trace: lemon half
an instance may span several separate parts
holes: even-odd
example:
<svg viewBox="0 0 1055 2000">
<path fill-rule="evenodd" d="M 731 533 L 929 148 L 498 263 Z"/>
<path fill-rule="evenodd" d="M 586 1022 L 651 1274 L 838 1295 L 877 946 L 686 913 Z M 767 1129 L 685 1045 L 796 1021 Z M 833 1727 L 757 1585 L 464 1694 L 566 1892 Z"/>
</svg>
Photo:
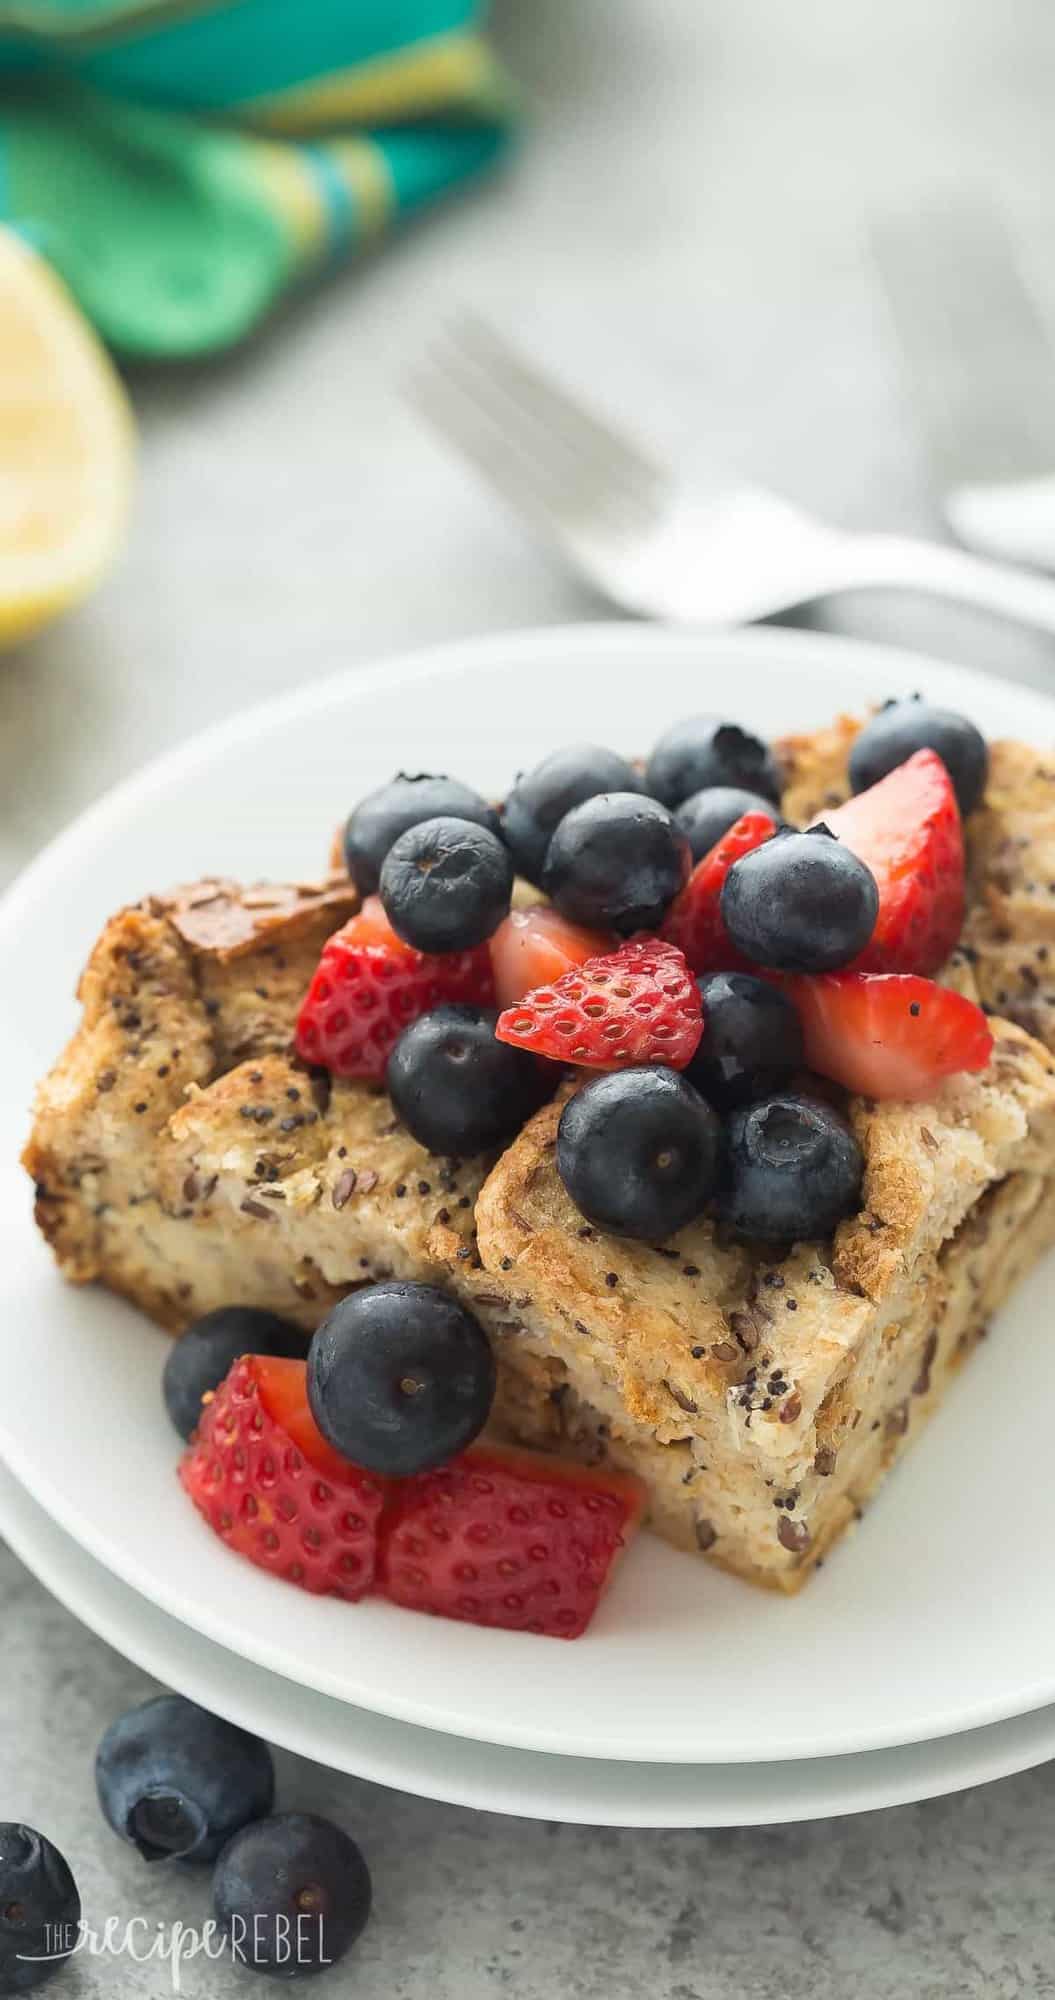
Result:
<svg viewBox="0 0 1055 2000">
<path fill-rule="evenodd" d="M 0 227 L 0 647 L 22 639 L 84 597 L 107 568 L 123 542 L 132 482 L 134 426 L 127 398 L 108 356 L 53 269 L 13 232 Z"/>
</svg>

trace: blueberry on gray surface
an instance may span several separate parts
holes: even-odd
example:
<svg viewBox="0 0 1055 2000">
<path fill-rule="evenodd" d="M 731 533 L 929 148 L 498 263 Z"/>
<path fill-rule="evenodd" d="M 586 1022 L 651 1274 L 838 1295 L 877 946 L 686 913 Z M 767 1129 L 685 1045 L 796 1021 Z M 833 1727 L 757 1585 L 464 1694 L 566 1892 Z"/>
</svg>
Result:
<svg viewBox="0 0 1055 2000">
<path fill-rule="evenodd" d="M 18 1822 L 0 1822 L 0 1995 L 30 1993 L 58 1972 L 78 1942 L 81 1905 L 76 1883 L 64 1856 L 47 1838 L 32 1827 Z"/>
<path fill-rule="evenodd" d="M 648 792 L 673 808 L 700 790 L 718 786 L 743 788 L 775 803 L 780 797 L 780 775 L 771 751 L 763 741 L 736 724 L 711 716 L 694 716 L 675 723 L 657 742 L 646 767 L 645 786 Z"/>
<path fill-rule="evenodd" d="M 846 967 L 871 939 L 879 907 L 879 892 L 870 869 L 822 825 L 801 833 L 788 827 L 732 865 L 722 886 L 721 915 L 733 945 L 754 964 L 783 971 L 820 972 Z"/>
<path fill-rule="evenodd" d="M 274 1313 L 246 1306 L 231 1306 L 216 1309 L 194 1322 L 168 1350 L 163 1371 L 163 1394 L 168 1415 L 179 1435 L 187 1441 L 200 1420 L 202 1397 L 219 1386 L 236 1360 L 246 1354 L 302 1358 L 306 1351 L 306 1334 Z"/>
<path fill-rule="evenodd" d="M 548 844 L 560 820 L 574 807 L 603 792 L 634 792 L 642 789 L 639 777 L 627 759 L 599 745 L 581 744 L 560 748 L 518 779 L 502 807 L 502 834 L 512 853 L 517 873 L 541 885 Z"/>
<path fill-rule="evenodd" d="M 370 1872 L 359 1847 L 341 1828 L 319 1815 L 289 1811 L 263 1819 L 234 1836 L 222 1852 L 213 1877 L 214 1914 L 237 1965 L 274 1977 L 295 1978 L 319 1973 L 342 1958 L 362 1933 L 370 1913 L 372 1894 Z"/>
<path fill-rule="evenodd" d="M 475 1439 L 487 1421 L 495 1391 L 495 1364 L 488 1340 L 473 1315 L 454 1298 L 435 1287 L 415 1282 L 392 1281 L 363 1287 L 342 1299 L 317 1329 L 308 1354 L 307 1397 L 319 1429 L 334 1448 L 356 1464 L 379 1475 L 408 1476 L 447 1461 Z"/>
<path fill-rule="evenodd" d="M 513 859 L 498 835 L 468 820 L 438 816 L 409 829 L 391 846 L 381 871 L 380 894 L 385 911 L 398 936 L 427 954 L 469 950 L 488 938 L 508 912 L 513 882 Z"/>
<path fill-rule="evenodd" d="M 804 1063 L 803 1038 L 798 1012 L 789 998 L 777 986 L 746 973 L 720 971 L 697 979 L 703 1014 L 703 1032 L 696 1052 L 683 1074 L 720 1112 L 782 1088 Z"/>
<path fill-rule="evenodd" d="M 931 705 L 917 695 L 887 702 L 862 729 L 851 748 L 849 764 L 850 781 L 854 794 L 870 787 L 922 748 L 934 750 L 946 765 L 962 815 L 966 817 L 981 800 L 988 774 L 988 746 L 978 727 L 961 714 Z"/>
<path fill-rule="evenodd" d="M 550 842 L 544 874 L 544 888 L 561 914 L 584 926 L 629 934 L 639 930 L 655 930 L 692 869 L 689 842 L 667 809 L 655 799 L 630 792 L 600 794 L 572 809 L 560 822 Z"/>
<path fill-rule="evenodd" d="M 556 1162 L 560 1177 L 573 1202 L 586 1218 L 611 1234 L 653 1242 L 663 1242 L 701 1214 L 716 1186 L 722 1131 L 715 1111 L 681 1074 L 662 1066 L 628 1068 L 591 1079 L 566 1103 L 558 1130 Z"/>
<path fill-rule="evenodd" d="M 349 873 L 363 896 L 377 891 L 384 859 L 398 837 L 420 822 L 441 816 L 455 817 L 477 823 L 497 835 L 500 827 L 496 811 L 475 791 L 458 780 L 442 775 L 399 775 L 361 801 L 348 816 L 343 835 L 344 854 Z"/>
<path fill-rule="evenodd" d="M 400 1117 L 414 1138 L 434 1154 L 470 1155 L 495 1148 L 513 1137 L 530 1116 L 551 1096 L 561 1075 L 561 1066 L 495 1039 L 497 1012 L 457 1003 L 443 1003 L 405 1028 L 389 1057 L 385 1086 Z"/>
<path fill-rule="evenodd" d="M 254 1736 L 178 1695 L 162 1695 L 126 1713 L 109 1726 L 96 1755 L 96 1787 L 103 1814 L 114 1831 L 133 1844 L 146 1862 L 176 1859 L 195 1863 L 212 1861 L 229 1838 L 243 1826 L 271 1811 L 275 1778 L 269 1748 Z"/>
<path fill-rule="evenodd" d="M 708 787 L 690 795 L 674 810 L 674 818 L 689 840 L 694 865 L 705 857 L 735 822 L 745 814 L 761 812 L 773 817 L 773 802 L 759 793 L 733 786 L 717 785 Z"/>
<path fill-rule="evenodd" d="M 828 1236 L 840 1221 L 857 1211 L 864 1165 L 861 1149 L 847 1122 L 828 1103 L 791 1093 L 781 1093 L 734 1111 L 729 1121 L 720 1209 L 724 1220 L 740 1236 L 768 1241 L 812 1240 Z"/>
</svg>

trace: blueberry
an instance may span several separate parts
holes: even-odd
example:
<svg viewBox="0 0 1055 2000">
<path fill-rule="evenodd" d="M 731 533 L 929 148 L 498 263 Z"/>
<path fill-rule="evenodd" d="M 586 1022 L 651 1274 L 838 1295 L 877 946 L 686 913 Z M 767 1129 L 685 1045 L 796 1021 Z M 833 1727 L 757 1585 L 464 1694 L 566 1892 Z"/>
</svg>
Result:
<svg viewBox="0 0 1055 2000">
<path fill-rule="evenodd" d="M 344 830 L 344 853 L 349 873 L 363 896 L 377 892 L 384 859 L 398 837 L 415 825 L 440 816 L 455 817 L 483 826 L 496 835 L 500 832 L 498 814 L 478 793 L 454 778 L 421 774 L 412 776 L 402 773 L 363 800 L 351 812 Z"/>
<path fill-rule="evenodd" d="M 576 1206 L 589 1220 L 611 1234 L 661 1243 L 700 1215 L 715 1188 L 720 1150 L 720 1124 L 714 1111 L 683 1076 L 661 1065 L 626 1069 L 591 1078 L 565 1105 L 558 1131 L 556 1163 L 560 1178 Z"/>
<path fill-rule="evenodd" d="M 34 1990 L 57 1972 L 78 1943 L 81 1904 L 74 1878 L 62 1854 L 47 1838 L 26 1824 L 0 1821 L 0 1994 L 15 1995 Z"/>
<path fill-rule="evenodd" d="M 393 1281 L 362 1287 L 340 1301 L 315 1333 L 309 1352 L 307 1382 L 309 1403 L 320 1430 L 339 1453 L 376 1475 L 407 1476 L 442 1463 L 471 1443 L 488 1420 L 495 1389 L 495 1365 L 488 1341 L 475 1318 L 451 1296 L 428 1284 Z"/>
<path fill-rule="evenodd" d="M 657 742 L 645 769 L 646 790 L 669 806 L 677 806 L 702 789 L 721 786 L 744 788 L 774 803 L 780 799 L 780 776 L 771 752 L 761 740 L 735 724 L 710 716 L 696 716 L 676 723 Z"/>
<path fill-rule="evenodd" d="M 572 921 L 596 929 L 612 929 L 624 934 L 657 928 L 669 904 L 686 881 L 691 868 L 690 844 L 667 810 L 654 799 L 625 791 L 599 795 L 572 809 L 560 822 L 551 839 L 544 872 L 544 887 L 559 911 Z"/>
<path fill-rule="evenodd" d="M 211 1862 L 234 1832 L 270 1811 L 275 1779 L 270 1752 L 262 1741 L 180 1696 L 164 1694 L 118 1717 L 103 1737 L 96 1756 L 96 1785 L 102 1812 L 113 1830 L 133 1844 L 146 1862 L 177 1858 L 189 1862 Z"/>
<path fill-rule="evenodd" d="M 888 701 L 864 727 L 853 744 L 849 762 L 850 781 L 854 794 L 869 788 L 919 750 L 928 748 L 936 752 L 946 765 L 962 815 L 966 817 L 978 803 L 984 791 L 988 773 L 988 747 L 980 731 L 965 716 L 927 703 L 917 695 L 909 698 Z"/>
<path fill-rule="evenodd" d="M 387 915 L 398 936 L 425 953 L 459 952 L 470 949 L 487 939 L 508 912 L 513 882 L 513 863 L 510 853 L 495 834 L 467 820 L 437 816 L 410 829 L 395 840 L 381 870 L 380 897 Z"/>
<path fill-rule="evenodd" d="M 469 1155 L 492 1149 L 511 1139 L 526 1121 L 552 1095 L 561 1074 L 560 1066 L 495 1039 L 496 1011 L 445 1002 L 404 1029 L 389 1058 L 385 1084 L 396 1110 L 414 1138 L 434 1154 Z"/>
<path fill-rule="evenodd" d="M 604 792 L 634 792 L 642 789 L 638 775 L 626 759 L 598 745 L 576 745 L 556 750 L 528 773 L 521 775 L 506 800 L 502 812 L 502 835 L 512 851 L 517 872 L 540 885 L 549 842 L 559 822 L 572 808 Z"/>
<path fill-rule="evenodd" d="M 370 1872 L 358 1846 L 340 1827 L 315 1814 L 288 1812 L 257 1821 L 234 1836 L 219 1859 L 213 1878 L 214 1913 L 221 1933 L 227 1938 L 235 1964 L 282 1979 L 320 1973 L 341 1958 L 357 1940 L 369 1919 L 372 1895 Z"/>
<path fill-rule="evenodd" d="M 864 1157 L 848 1123 L 827 1103 L 786 1092 L 734 1111 L 728 1125 L 725 1181 L 720 1206 L 723 1217 L 738 1235 L 769 1241 L 811 1240 L 829 1236 L 839 1222 L 856 1211 L 859 1203 Z"/>
<path fill-rule="evenodd" d="M 702 1039 L 684 1075 L 720 1111 L 780 1089 L 803 1064 L 803 1036 L 798 1013 L 787 995 L 768 982 L 740 972 L 718 972 L 698 978 L 704 1022 Z"/>
<path fill-rule="evenodd" d="M 304 1357 L 307 1337 L 303 1331 L 273 1313 L 247 1306 L 231 1306 L 216 1309 L 194 1322 L 168 1350 L 163 1372 L 163 1394 L 168 1415 L 181 1438 L 189 1439 L 200 1418 L 202 1397 L 219 1386 L 236 1360 L 245 1354 Z"/>
<path fill-rule="evenodd" d="M 694 864 L 705 857 L 735 822 L 745 814 L 762 812 L 773 818 L 773 804 L 769 799 L 738 787 L 721 785 L 708 787 L 689 796 L 675 809 L 674 818 L 689 839 Z"/>
<path fill-rule="evenodd" d="M 731 942 L 754 964 L 786 971 L 819 972 L 846 966 L 870 941 L 878 913 L 880 893 L 869 868 L 822 825 L 801 833 L 787 827 L 733 864 L 723 883 L 720 908 Z"/>
</svg>

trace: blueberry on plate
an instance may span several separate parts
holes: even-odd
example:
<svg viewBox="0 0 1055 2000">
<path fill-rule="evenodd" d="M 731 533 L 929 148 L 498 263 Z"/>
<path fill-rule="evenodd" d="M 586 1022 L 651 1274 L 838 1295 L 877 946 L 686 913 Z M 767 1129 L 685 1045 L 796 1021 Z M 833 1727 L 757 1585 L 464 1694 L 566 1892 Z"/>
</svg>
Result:
<svg viewBox="0 0 1055 2000">
<path fill-rule="evenodd" d="M 676 723 L 658 739 L 644 773 L 646 790 L 669 806 L 676 806 L 702 789 L 719 786 L 743 788 L 772 802 L 780 800 L 780 775 L 771 751 L 760 739 L 733 723 L 710 716 L 695 716 Z"/>
<path fill-rule="evenodd" d="M 178 1695 L 166 1695 L 154 1698 L 120 1716 L 104 1734 L 96 1756 L 96 1786 L 102 1812 L 114 1831 L 133 1844 L 145 1861 L 176 1859 L 194 1863 L 212 1861 L 233 1833 L 271 1810 L 275 1778 L 270 1751 L 262 1741 Z"/>
<path fill-rule="evenodd" d="M 370 1914 L 372 1889 L 370 1873 L 359 1846 L 338 1826 L 317 1814 L 286 1812 L 262 1819 L 233 1836 L 219 1859 L 213 1878 L 214 1914 L 236 1964 L 257 1972 L 281 1978 L 294 1978 L 323 1971 L 342 1957 L 361 1935 Z"/>
<path fill-rule="evenodd" d="M 549 845 L 544 873 L 544 888 L 562 915 L 589 928 L 630 934 L 638 930 L 656 931 L 669 904 L 686 881 L 692 865 L 688 840 L 665 807 L 653 798 L 623 791 L 598 795 L 571 810 L 559 823 Z"/>
<path fill-rule="evenodd" d="M 508 912 L 513 883 L 513 863 L 510 853 L 496 834 L 470 821 L 451 817 L 438 817 L 422 822 L 401 835 L 390 849 L 381 870 L 380 895 L 387 916 L 398 936 L 427 954 L 469 950 L 489 937 Z"/>
<path fill-rule="evenodd" d="M 847 966 L 871 939 L 879 907 L 879 890 L 870 869 L 822 824 L 803 833 L 786 827 L 732 865 L 723 884 L 719 908 L 732 944 L 754 964 L 783 971 L 821 972 Z"/>
<path fill-rule="evenodd" d="M 498 813 L 479 794 L 458 780 L 443 775 L 400 775 L 361 801 L 350 814 L 344 830 L 343 842 L 346 864 L 353 880 L 363 896 L 377 892 L 384 859 L 397 837 L 423 821 L 442 816 L 468 820 L 499 834 Z"/>
<path fill-rule="evenodd" d="M 849 773 L 854 794 L 869 788 L 922 748 L 934 750 L 946 765 L 964 818 L 979 804 L 988 776 L 988 750 L 985 738 L 973 723 L 958 713 L 931 705 L 917 695 L 887 702 L 867 723 L 855 740 L 850 754 Z"/>
<path fill-rule="evenodd" d="M 558 1130 L 556 1163 L 561 1180 L 574 1203 L 586 1218 L 611 1234 L 654 1242 L 665 1241 L 700 1215 L 715 1189 L 722 1132 L 714 1110 L 681 1074 L 660 1065 L 610 1072 L 590 1080 L 566 1103 Z"/>
<path fill-rule="evenodd" d="M 741 972 L 716 972 L 697 979 L 703 1013 L 703 1033 L 696 1052 L 683 1074 L 720 1111 L 769 1094 L 785 1085 L 804 1062 L 803 1034 L 798 1012 L 786 994 L 769 982 Z"/>
<path fill-rule="evenodd" d="M 200 1420 L 202 1397 L 219 1386 L 236 1360 L 247 1354 L 303 1358 L 308 1338 L 302 1330 L 273 1313 L 247 1306 L 229 1306 L 214 1310 L 195 1321 L 167 1351 L 162 1380 L 164 1400 L 169 1417 L 180 1436 L 187 1441 Z"/>
<path fill-rule="evenodd" d="M 639 777 L 628 760 L 598 745 L 582 744 L 559 748 L 526 774 L 521 774 L 502 807 L 502 834 L 512 853 L 517 873 L 540 885 L 549 841 L 560 820 L 576 806 L 603 792 L 632 792 L 642 790 Z"/>
<path fill-rule="evenodd" d="M 394 1281 L 361 1287 L 341 1300 L 317 1329 L 309 1351 L 307 1378 L 308 1399 L 318 1427 L 334 1449 L 367 1471 L 393 1477 L 408 1476 L 445 1462 L 474 1440 L 488 1419 L 495 1390 L 495 1364 L 487 1338 L 471 1313 L 445 1292 L 423 1283 Z"/>
<path fill-rule="evenodd" d="M 551 1096 L 562 1073 L 558 1065 L 495 1039 L 497 1012 L 459 1003 L 442 1003 L 403 1030 L 389 1058 L 385 1084 L 398 1114 L 414 1138 L 432 1154 L 471 1155 L 497 1147 L 513 1137 L 530 1116 Z"/>
<path fill-rule="evenodd" d="M 81 1904 L 74 1878 L 62 1854 L 48 1839 L 32 1827 L 20 1823 L 0 1822 L 0 1994 L 17 1995 L 34 1990 L 55 1974 L 78 1943 Z"/>
<path fill-rule="evenodd" d="M 733 786 L 718 785 L 705 788 L 689 796 L 675 809 L 674 818 L 689 839 L 694 864 L 703 859 L 737 820 L 747 813 L 761 812 L 773 817 L 773 802 L 765 796 Z"/>
<path fill-rule="evenodd" d="M 727 1126 L 725 1172 L 719 1212 L 737 1235 L 769 1242 L 823 1239 L 859 1206 L 864 1156 L 847 1122 L 828 1103 L 786 1092 L 734 1111 Z"/>
</svg>

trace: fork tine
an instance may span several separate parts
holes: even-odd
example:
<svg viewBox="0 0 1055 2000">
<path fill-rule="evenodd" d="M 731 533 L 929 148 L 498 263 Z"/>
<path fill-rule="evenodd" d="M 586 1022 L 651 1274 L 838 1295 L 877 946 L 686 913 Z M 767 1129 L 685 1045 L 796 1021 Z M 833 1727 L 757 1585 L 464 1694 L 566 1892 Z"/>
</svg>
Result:
<svg viewBox="0 0 1055 2000">
<path fill-rule="evenodd" d="M 476 313 L 464 309 L 449 328 L 450 337 L 532 422 L 557 445 L 603 472 L 610 483 L 653 493 L 668 483 L 664 470 L 634 443 L 591 412 L 524 356 L 523 352 Z"/>
<path fill-rule="evenodd" d="M 475 467 L 507 504 L 527 517 L 532 524 L 552 537 L 561 535 L 561 523 L 554 507 L 551 483 L 540 480 L 533 467 L 471 394 L 466 393 L 456 378 L 434 362 L 428 369 L 422 367 L 406 382 L 406 394 L 431 425 Z"/>
</svg>

